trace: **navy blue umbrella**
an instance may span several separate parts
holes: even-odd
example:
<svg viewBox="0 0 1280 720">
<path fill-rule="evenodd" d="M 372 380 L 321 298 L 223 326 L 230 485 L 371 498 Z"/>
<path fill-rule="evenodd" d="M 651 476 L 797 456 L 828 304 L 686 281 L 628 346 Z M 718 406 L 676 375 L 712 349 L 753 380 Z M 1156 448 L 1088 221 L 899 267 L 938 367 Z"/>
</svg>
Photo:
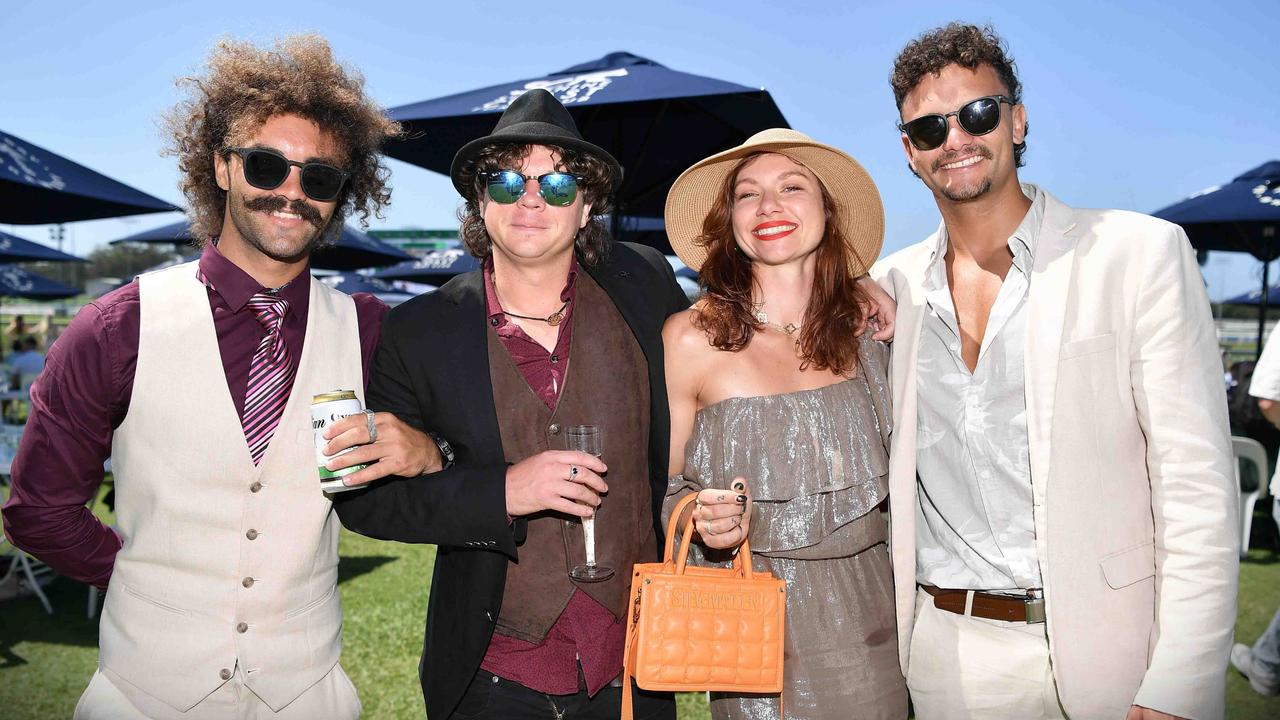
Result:
<svg viewBox="0 0 1280 720">
<path fill-rule="evenodd" d="M 1227 184 L 1207 189 L 1154 213 L 1158 217 L 1182 226 L 1193 245 L 1199 250 L 1241 252 L 1247 252 L 1263 262 L 1262 280 L 1256 303 L 1259 307 L 1259 325 L 1257 353 L 1261 355 L 1267 306 L 1273 301 L 1262 295 L 1262 288 L 1270 287 L 1269 262 L 1280 256 L 1280 161 L 1269 161 L 1239 176 Z"/>
<path fill-rule="evenodd" d="M 63 299 L 81 294 L 80 290 L 27 271 L 14 265 L 0 265 L 0 296 L 36 299 Z"/>
<path fill-rule="evenodd" d="M 178 210 L 175 206 L 11 135 L 0 131 L 0 222 L 20 224 L 46 224 Z"/>
<path fill-rule="evenodd" d="M 1262 304 L 1262 292 L 1259 288 L 1223 301 L 1222 304 L 1231 305 L 1242 305 L 1257 306 Z M 1268 305 L 1275 305 L 1280 304 L 1280 286 L 1271 286 L 1267 294 L 1266 301 Z"/>
<path fill-rule="evenodd" d="M 368 293 L 376 296 L 391 305 L 397 304 L 411 298 L 413 294 L 400 291 L 385 281 L 352 272 L 346 272 L 319 278 L 320 281 L 339 291 L 349 295 L 357 293 Z"/>
<path fill-rule="evenodd" d="M 414 260 L 396 265 L 373 273 L 372 277 L 382 280 L 399 280 L 437 285 L 441 285 L 453 277 L 480 268 L 480 263 L 466 251 L 461 249 L 451 249 L 434 251 Z"/>
<path fill-rule="evenodd" d="M 412 259 L 411 255 L 349 226 L 345 226 L 335 244 L 315 251 L 311 259 L 312 268 L 338 270 L 349 270 L 386 265 Z M 134 234 L 111 242 L 115 244 L 134 242 L 157 244 L 191 244 L 193 240 L 188 223 L 181 221 Z"/>
<path fill-rule="evenodd" d="M 82 258 L 65 253 L 11 234 L 0 231 L 0 263 L 29 262 L 88 262 Z"/>
<path fill-rule="evenodd" d="M 447 175 L 454 153 L 467 142 L 490 133 L 500 115 L 516 97 L 530 89 L 543 88 L 554 94 L 570 111 L 585 139 L 611 152 L 624 168 L 624 179 L 615 199 L 621 215 L 661 217 L 667 192 L 677 176 L 696 161 L 740 143 L 762 129 L 789 126 L 767 90 L 672 70 L 658 63 L 626 52 L 618 52 L 550 74 L 393 108 L 388 113 L 406 126 L 406 138 L 386 144 L 387 155 Z"/>
</svg>

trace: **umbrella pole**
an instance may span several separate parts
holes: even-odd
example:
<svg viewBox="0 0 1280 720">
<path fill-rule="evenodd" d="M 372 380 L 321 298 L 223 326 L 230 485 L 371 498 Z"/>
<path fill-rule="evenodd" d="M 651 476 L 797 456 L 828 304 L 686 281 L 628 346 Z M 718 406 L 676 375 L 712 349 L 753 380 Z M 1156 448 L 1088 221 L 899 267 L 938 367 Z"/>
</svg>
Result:
<svg viewBox="0 0 1280 720">
<path fill-rule="evenodd" d="M 1269 270 L 1270 260 L 1263 262 L 1262 283 L 1262 291 L 1259 305 L 1258 332 L 1255 361 L 1261 357 L 1264 343 L 1263 338 L 1265 327 L 1268 305 L 1269 283 Z"/>
</svg>

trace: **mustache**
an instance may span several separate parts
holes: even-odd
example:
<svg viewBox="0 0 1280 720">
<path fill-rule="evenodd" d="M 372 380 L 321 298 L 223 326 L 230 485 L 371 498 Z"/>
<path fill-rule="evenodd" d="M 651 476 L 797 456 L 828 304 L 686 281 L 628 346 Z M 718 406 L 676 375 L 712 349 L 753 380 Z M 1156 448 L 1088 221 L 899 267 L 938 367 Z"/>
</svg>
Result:
<svg viewBox="0 0 1280 720">
<path fill-rule="evenodd" d="M 973 155 L 977 155 L 987 160 L 991 160 L 993 156 L 990 149 L 980 144 L 975 144 L 962 147 L 958 150 L 945 152 L 941 157 L 935 159 L 932 164 L 932 171 L 938 171 L 942 165 L 950 163 L 962 157 Z"/>
<path fill-rule="evenodd" d="M 322 217 L 319 211 L 304 200 L 299 199 L 291 201 L 282 196 L 276 195 L 267 195 L 254 198 L 245 198 L 243 202 L 245 208 L 252 211 L 273 212 L 287 209 L 288 211 L 299 215 L 310 224 L 317 228 L 322 228 Z"/>
</svg>

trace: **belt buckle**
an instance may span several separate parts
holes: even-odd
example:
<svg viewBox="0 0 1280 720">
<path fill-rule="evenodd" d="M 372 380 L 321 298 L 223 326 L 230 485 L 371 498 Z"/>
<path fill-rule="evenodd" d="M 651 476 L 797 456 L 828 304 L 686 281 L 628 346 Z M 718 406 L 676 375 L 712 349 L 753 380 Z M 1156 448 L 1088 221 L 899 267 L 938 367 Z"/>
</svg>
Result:
<svg viewBox="0 0 1280 720">
<path fill-rule="evenodd" d="M 1046 622 L 1045 603 L 1042 590 L 1028 589 L 1024 601 L 1025 608 L 1026 624 L 1036 624 Z"/>
</svg>

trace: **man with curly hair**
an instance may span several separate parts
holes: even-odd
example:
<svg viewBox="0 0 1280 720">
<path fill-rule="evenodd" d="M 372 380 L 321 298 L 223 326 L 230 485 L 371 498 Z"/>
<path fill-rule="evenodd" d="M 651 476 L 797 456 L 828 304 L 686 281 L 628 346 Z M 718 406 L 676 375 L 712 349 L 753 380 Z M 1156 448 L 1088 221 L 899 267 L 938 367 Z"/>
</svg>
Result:
<svg viewBox="0 0 1280 720">
<path fill-rule="evenodd" d="M 1029 123 L 1013 61 L 992 29 L 954 24 L 925 33 L 902 49 L 891 76 L 907 163 L 933 195 L 943 220 L 935 235 L 880 262 L 873 271 L 897 299 L 897 331 L 892 358 L 894 433 L 890 477 L 892 539 L 901 659 L 917 718 L 1221 718 L 1224 711 L 1224 674 L 1235 616 L 1237 545 L 1230 441 L 1217 342 L 1195 255 L 1181 228 L 1134 212 L 1069 208 L 1040 187 L 1018 181 Z"/>
<path fill-rule="evenodd" d="M 203 76 L 187 80 L 192 95 L 167 117 L 195 232 L 204 242 L 199 261 L 147 274 L 83 308 L 50 352 L 47 369 L 32 390 L 32 413 L 13 469 L 12 494 L 4 509 L 5 529 L 12 541 L 69 577 L 108 589 L 100 626 L 100 665 L 76 708 L 75 718 L 358 718 L 360 699 L 339 664 L 341 613 L 336 587 L 338 526 L 330 501 L 319 489 L 309 411 L 313 396 L 340 388 L 361 394 L 386 305 L 369 295 L 349 297 L 310 279 L 309 253 L 337 234 L 346 215 L 376 213 L 390 198 L 378 146 L 399 129 L 364 95 L 361 78 L 335 61 L 323 38 L 297 35 L 268 50 L 228 40 L 216 46 Z M 330 450 L 378 439 L 336 461 L 376 463 L 345 480 L 354 485 L 391 472 L 412 476 L 441 467 L 437 447 L 422 433 L 383 413 L 344 420 Z M 116 479 L 116 527 L 105 527 L 85 506 L 97 493 L 108 457 Z"/>
<path fill-rule="evenodd" d="M 463 238 L 484 267 L 390 311 L 369 385 L 370 406 L 393 412 L 411 425 L 438 428 L 456 448 L 456 465 L 424 482 L 395 478 L 335 501 L 343 525 L 370 537 L 438 545 L 420 676 L 429 718 L 618 718 L 631 564 L 656 560 L 670 436 L 660 331 L 666 318 L 688 305 L 668 262 L 652 248 L 611 241 L 601 220 L 623 172 L 608 152 L 582 139 L 568 111 L 546 90 L 531 90 L 513 101 L 491 134 L 463 146 L 453 161 L 451 179 L 466 203 L 461 213 Z M 671 695 L 638 693 L 636 718 L 675 718 Z M 579 425 L 596 425 L 604 441 L 601 457 L 571 450 L 568 439 Z M 597 573 L 573 572 L 587 557 L 582 519 L 593 519 Z"/>
</svg>

